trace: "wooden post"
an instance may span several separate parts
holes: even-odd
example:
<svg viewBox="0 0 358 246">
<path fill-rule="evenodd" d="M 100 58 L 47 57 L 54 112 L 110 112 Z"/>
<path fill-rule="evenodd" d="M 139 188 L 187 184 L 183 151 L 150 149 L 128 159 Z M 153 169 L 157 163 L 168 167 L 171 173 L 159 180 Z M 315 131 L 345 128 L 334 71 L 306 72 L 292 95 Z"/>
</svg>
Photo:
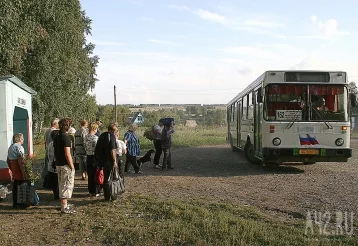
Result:
<svg viewBox="0 0 358 246">
<path fill-rule="evenodd" d="M 115 110 L 114 117 L 114 122 L 117 123 L 117 116 L 116 101 L 116 86 L 114 86 L 114 112 Z"/>
</svg>

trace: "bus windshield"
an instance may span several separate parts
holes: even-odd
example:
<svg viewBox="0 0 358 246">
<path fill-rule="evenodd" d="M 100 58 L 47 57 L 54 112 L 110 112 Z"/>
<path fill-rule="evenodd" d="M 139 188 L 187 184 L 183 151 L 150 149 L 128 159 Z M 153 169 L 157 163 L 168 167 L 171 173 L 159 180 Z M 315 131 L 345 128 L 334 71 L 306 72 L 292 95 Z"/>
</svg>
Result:
<svg viewBox="0 0 358 246">
<path fill-rule="evenodd" d="M 309 121 L 347 121 L 348 117 L 348 112 L 347 107 L 348 103 L 347 98 L 348 93 L 347 88 L 343 85 L 319 85 L 285 84 L 269 84 L 265 89 L 264 116 L 265 120 L 274 121 L 292 121 L 296 122 Z"/>
</svg>

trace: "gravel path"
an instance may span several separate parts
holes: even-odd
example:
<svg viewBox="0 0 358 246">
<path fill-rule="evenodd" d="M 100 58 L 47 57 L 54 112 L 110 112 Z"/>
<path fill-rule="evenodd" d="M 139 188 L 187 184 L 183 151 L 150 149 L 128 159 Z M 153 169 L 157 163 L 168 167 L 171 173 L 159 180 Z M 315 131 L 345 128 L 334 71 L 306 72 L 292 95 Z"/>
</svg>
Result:
<svg viewBox="0 0 358 246">
<path fill-rule="evenodd" d="M 312 165 L 289 165 L 277 167 L 262 167 L 250 165 L 242 153 L 231 152 L 229 145 L 219 146 L 205 146 L 197 148 L 189 148 L 173 149 L 172 156 L 174 170 L 166 171 L 154 169 L 150 163 L 143 164 L 143 174 L 129 174 L 126 179 L 127 195 L 132 192 L 153 195 L 165 198 L 185 199 L 189 200 L 198 199 L 210 202 L 215 201 L 253 205 L 262 209 L 286 214 L 292 217 L 305 218 L 307 211 L 328 211 L 332 213 L 339 211 L 346 211 L 353 212 L 358 215 L 357 197 L 358 191 L 358 173 L 357 152 L 353 150 L 353 157 L 346 163 L 319 163 Z M 353 139 L 352 144 L 353 149 L 357 149 L 358 141 Z"/>
<path fill-rule="evenodd" d="M 168 199 L 193 200 L 200 200 L 206 202 L 226 202 L 241 205 L 251 205 L 272 213 L 281 215 L 286 218 L 306 218 L 307 211 L 329 212 L 333 214 L 338 211 L 354 212 L 355 216 L 358 216 L 357 196 L 358 192 L 358 174 L 357 151 L 353 151 L 353 157 L 346 163 L 319 163 L 312 165 L 303 165 L 272 167 L 261 167 L 248 164 L 242 152 L 232 152 L 229 145 L 221 145 L 219 146 L 204 146 L 196 148 L 181 148 L 172 150 L 172 159 L 174 170 L 167 171 L 155 170 L 149 162 L 142 165 L 143 174 L 128 174 L 125 179 L 126 185 L 126 191 L 124 197 L 134 193 L 138 193 Z M 79 175 L 75 182 L 75 190 L 71 202 L 78 206 L 87 206 L 89 199 L 86 181 L 81 181 Z M 51 191 L 39 189 L 41 208 L 52 208 L 59 205 L 52 197 Z M 6 201 L 0 202 L 0 209 L 11 209 L 11 196 L 7 196 Z M 352 149 L 358 149 L 358 140 L 352 140 Z"/>
</svg>

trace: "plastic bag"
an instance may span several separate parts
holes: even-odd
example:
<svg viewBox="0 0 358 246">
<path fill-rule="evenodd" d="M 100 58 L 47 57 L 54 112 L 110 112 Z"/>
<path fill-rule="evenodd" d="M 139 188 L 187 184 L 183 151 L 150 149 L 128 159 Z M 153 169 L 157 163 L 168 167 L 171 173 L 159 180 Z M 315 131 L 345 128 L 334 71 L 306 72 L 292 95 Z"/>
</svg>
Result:
<svg viewBox="0 0 358 246">
<path fill-rule="evenodd" d="M 95 183 L 98 185 L 102 185 L 104 182 L 104 173 L 102 168 L 98 168 L 96 171 L 95 178 Z"/>
</svg>

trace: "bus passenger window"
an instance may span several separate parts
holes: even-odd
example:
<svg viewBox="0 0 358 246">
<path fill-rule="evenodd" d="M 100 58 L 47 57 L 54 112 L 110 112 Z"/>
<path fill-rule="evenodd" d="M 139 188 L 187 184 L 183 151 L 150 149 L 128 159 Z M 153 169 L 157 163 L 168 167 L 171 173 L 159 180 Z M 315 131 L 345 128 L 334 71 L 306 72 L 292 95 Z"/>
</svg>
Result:
<svg viewBox="0 0 358 246">
<path fill-rule="evenodd" d="M 247 96 L 246 96 L 244 97 L 243 98 L 242 103 L 243 107 L 242 114 L 242 118 L 243 120 L 247 119 Z"/>
<path fill-rule="evenodd" d="M 252 114 L 254 114 L 254 110 L 253 105 L 254 107 L 252 100 L 253 102 L 252 97 L 252 93 L 251 93 L 247 96 L 249 96 L 248 101 L 248 113 L 247 118 L 249 119 L 253 119 L 254 115 Z"/>
</svg>

